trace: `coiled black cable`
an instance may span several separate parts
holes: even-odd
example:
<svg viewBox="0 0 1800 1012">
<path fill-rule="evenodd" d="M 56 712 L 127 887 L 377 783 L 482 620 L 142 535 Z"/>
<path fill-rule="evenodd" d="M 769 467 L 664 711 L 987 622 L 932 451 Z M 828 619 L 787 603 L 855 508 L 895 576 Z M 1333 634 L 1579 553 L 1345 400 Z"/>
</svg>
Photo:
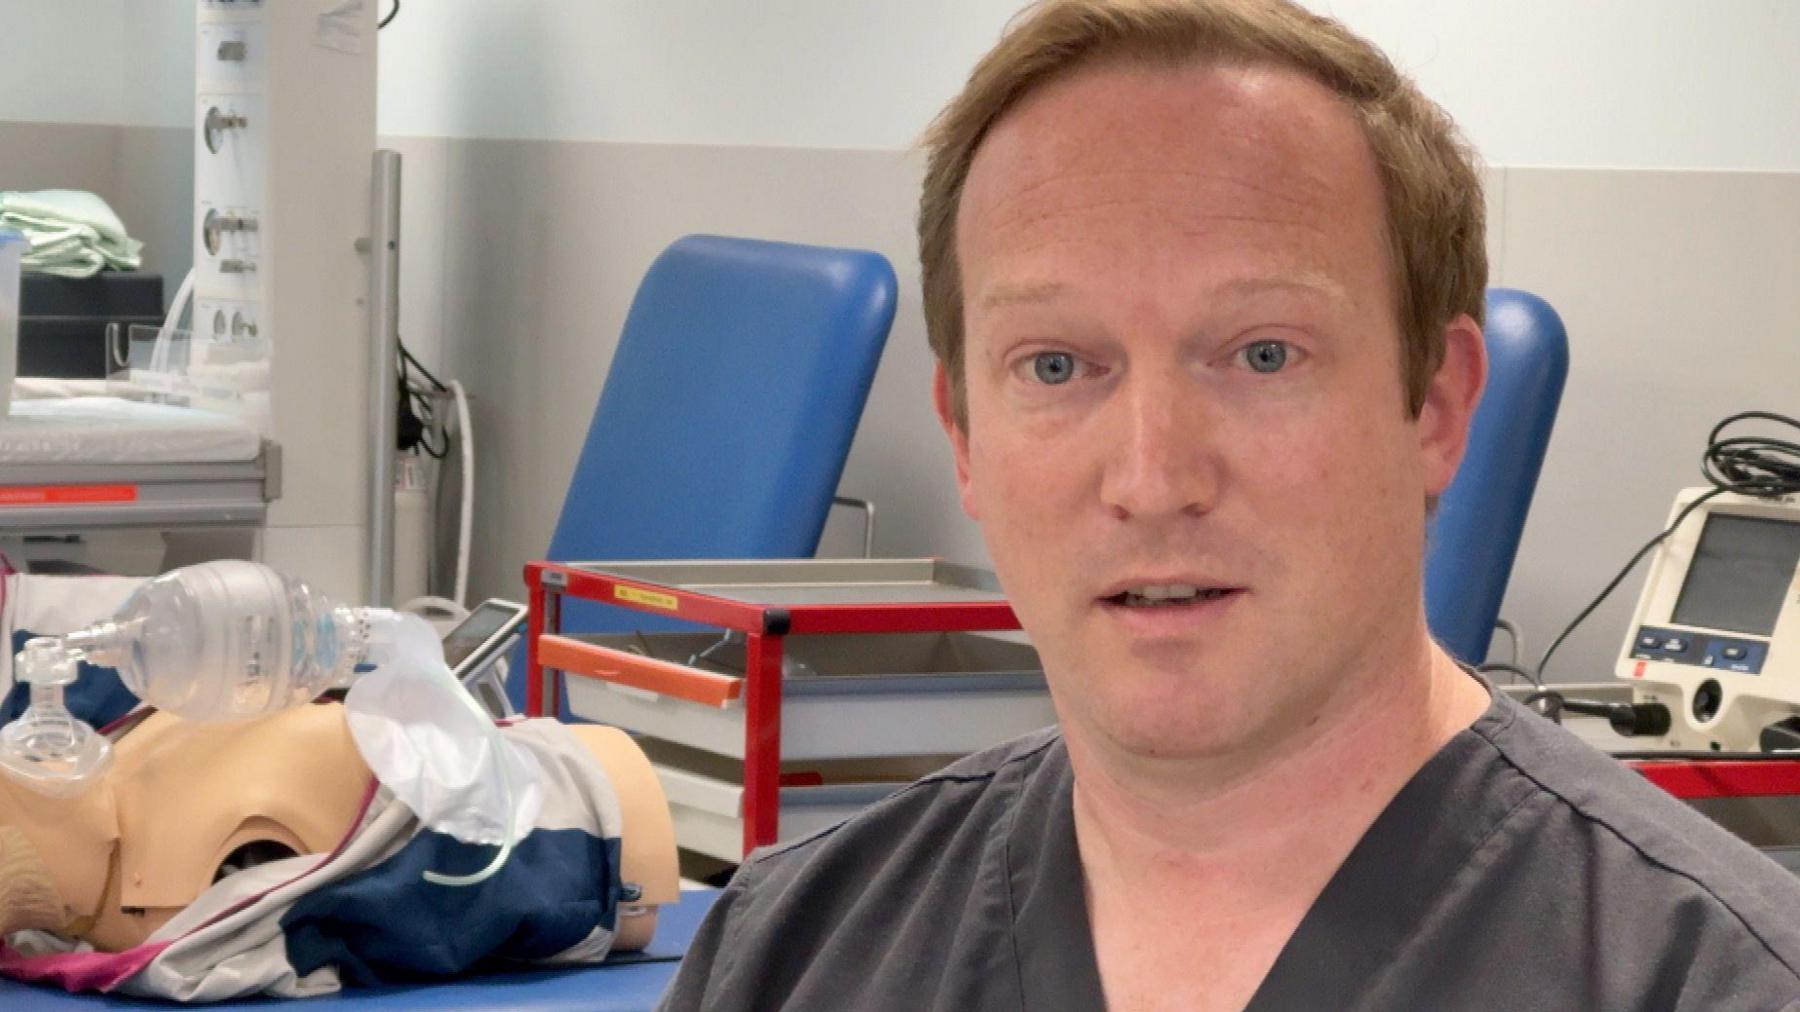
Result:
<svg viewBox="0 0 1800 1012">
<path fill-rule="evenodd" d="M 401 417 L 398 449 L 406 450 L 416 445 L 433 459 L 442 460 L 448 451 L 449 438 L 446 426 L 439 421 L 431 391 L 442 394 L 450 390 L 418 360 L 401 340 L 398 344 L 398 369 Z M 421 388 L 412 378 L 415 371 L 430 385 L 429 391 Z"/>
</svg>

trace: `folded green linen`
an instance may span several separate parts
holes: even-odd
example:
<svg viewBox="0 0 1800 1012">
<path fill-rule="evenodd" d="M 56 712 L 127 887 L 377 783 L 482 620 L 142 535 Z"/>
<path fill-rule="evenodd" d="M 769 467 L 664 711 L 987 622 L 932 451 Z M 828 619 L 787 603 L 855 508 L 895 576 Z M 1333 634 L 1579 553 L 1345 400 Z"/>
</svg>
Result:
<svg viewBox="0 0 1800 1012">
<path fill-rule="evenodd" d="M 135 269 L 141 266 L 142 242 L 129 236 L 123 223 L 103 199 L 89 192 L 57 189 L 28 192 L 0 191 L 0 228 L 12 228 L 24 234 L 31 247 L 21 260 L 22 269 L 68 277 L 88 277 L 103 269 Z"/>
</svg>

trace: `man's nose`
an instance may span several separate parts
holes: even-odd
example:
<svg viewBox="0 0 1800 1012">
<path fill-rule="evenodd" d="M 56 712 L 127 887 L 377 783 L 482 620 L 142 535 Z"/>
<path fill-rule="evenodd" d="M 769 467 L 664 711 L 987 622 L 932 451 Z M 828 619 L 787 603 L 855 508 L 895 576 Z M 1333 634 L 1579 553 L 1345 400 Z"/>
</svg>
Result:
<svg viewBox="0 0 1800 1012">
<path fill-rule="evenodd" d="M 1142 519 L 1183 514 L 1198 517 L 1213 508 L 1222 480 L 1217 409 L 1189 377 L 1176 372 L 1129 377 L 1116 392 L 1109 414 L 1110 439 L 1113 443 L 1103 474 L 1101 492 L 1104 506 L 1119 519 Z"/>
</svg>

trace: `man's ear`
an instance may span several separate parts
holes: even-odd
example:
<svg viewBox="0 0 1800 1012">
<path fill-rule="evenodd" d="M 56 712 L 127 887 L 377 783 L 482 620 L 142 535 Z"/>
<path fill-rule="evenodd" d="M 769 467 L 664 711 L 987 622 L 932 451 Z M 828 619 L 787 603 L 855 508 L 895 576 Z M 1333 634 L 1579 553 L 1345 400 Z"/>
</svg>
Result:
<svg viewBox="0 0 1800 1012">
<path fill-rule="evenodd" d="M 980 519 L 970 490 L 968 436 L 965 426 L 956 417 L 955 400 L 949 375 L 943 362 L 939 361 L 935 364 L 933 379 L 933 401 L 938 419 L 951 445 L 955 467 L 955 473 L 959 496 L 964 512 L 973 519 Z"/>
<path fill-rule="evenodd" d="M 1430 496 L 1440 496 L 1451 485 L 1466 448 L 1469 429 L 1485 383 L 1487 374 L 1487 356 L 1482 331 L 1472 318 L 1464 313 L 1445 327 L 1445 353 L 1443 362 L 1427 387 L 1417 423 L 1426 494 Z"/>
</svg>

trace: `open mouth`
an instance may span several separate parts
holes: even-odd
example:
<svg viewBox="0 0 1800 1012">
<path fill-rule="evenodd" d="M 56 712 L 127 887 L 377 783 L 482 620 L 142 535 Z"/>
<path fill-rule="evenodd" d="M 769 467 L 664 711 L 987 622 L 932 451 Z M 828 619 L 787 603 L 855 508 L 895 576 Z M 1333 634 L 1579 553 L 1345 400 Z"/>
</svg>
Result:
<svg viewBox="0 0 1800 1012">
<path fill-rule="evenodd" d="M 1134 608 L 1172 608 L 1189 607 L 1222 598 L 1236 592 L 1234 588 L 1206 587 L 1178 585 L 1151 585 L 1131 588 L 1101 599 L 1109 605 Z"/>
</svg>

